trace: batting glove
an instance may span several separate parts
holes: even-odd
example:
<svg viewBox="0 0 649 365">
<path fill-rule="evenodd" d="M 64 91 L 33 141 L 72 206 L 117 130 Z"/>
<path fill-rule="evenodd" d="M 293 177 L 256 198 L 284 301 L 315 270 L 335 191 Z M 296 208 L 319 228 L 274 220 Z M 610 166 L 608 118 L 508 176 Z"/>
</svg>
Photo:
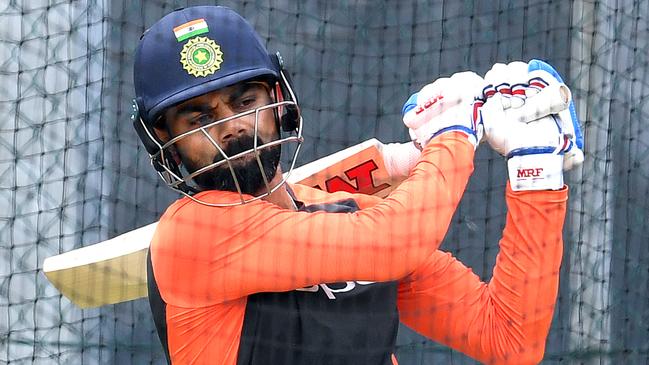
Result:
<svg viewBox="0 0 649 365">
<path fill-rule="evenodd" d="M 563 165 L 563 170 L 568 170 L 583 163 L 584 159 L 583 146 L 583 136 L 573 100 L 571 97 L 568 108 L 558 113 L 562 123 L 563 132 L 569 143 L 565 150 Z M 540 79 L 541 80 L 549 74 L 560 84 L 564 83 L 560 75 L 552 66 L 545 62 L 533 59 L 529 63 L 529 70 L 532 80 Z"/>
<path fill-rule="evenodd" d="M 573 149 L 581 151 L 576 142 L 577 138 L 578 122 L 573 122 L 568 110 L 571 103 L 570 91 L 559 78 L 548 71 L 552 67 L 544 63 L 534 60 L 528 64 L 520 62 L 515 62 L 508 64 L 497 64 L 485 75 L 485 80 L 488 84 L 484 91 L 485 103 L 481 110 L 487 141 L 498 152 L 507 157 L 510 182 L 513 190 L 531 190 L 560 189 L 563 185 L 563 175 L 564 155 Z M 571 158 L 570 163 L 574 164 L 578 159 Z"/>
<path fill-rule="evenodd" d="M 422 148 L 433 138 L 443 133 L 458 131 L 464 133 L 475 147 L 482 140 L 483 128 L 478 109 L 482 106 L 482 102 L 479 98 L 484 87 L 484 80 L 478 75 L 473 72 L 468 71 L 454 74 L 448 78 L 441 78 L 425 86 L 418 92 L 410 96 L 402 108 L 403 123 L 409 128 L 411 138 Z"/>
<path fill-rule="evenodd" d="M 568 170 L 582 163 L 584 159 L 583 148 L 583 139 L 579 122 L 569 90 L 556 70 L 548 64 L 539 60 L 533 60 L 528 63 L 520 62 L 514 62 L 507 64 L 495 64 L 485 77 L 485 81 L 488 85 L 483 92 L 483 97 L 487 99 L 496 94 L 502 95 L 501 101 L 509 119 L 514 119 L 527 123 L 548 115 L 555 114 L 559 117 L 564 135 L 567 139 L 567 145 L 564 150 L 563 169 Z M 496 138 L 489 138 L 492 147 L 502 154 L 505 154 L 499 150 L 500 143 L 492 143 Z M 566 97 L 567 93 L 569 102 L 566 108 L 565 102 Z M 483 118 L 489 119 L 488 115 L 483 112 Z"/>
</svg>

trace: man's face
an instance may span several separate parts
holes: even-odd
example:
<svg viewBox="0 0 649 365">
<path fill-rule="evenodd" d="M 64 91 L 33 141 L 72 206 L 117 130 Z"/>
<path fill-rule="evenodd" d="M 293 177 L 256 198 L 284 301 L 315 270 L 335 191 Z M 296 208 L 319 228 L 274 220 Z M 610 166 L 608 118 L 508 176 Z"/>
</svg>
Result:
<svg viewBox="0 0 649 365">
<path fill-rule="evenodd" d="M 228 157 L 253 149 L 255 137 L 255 113 L 250 114 L 205 128 L 199 129 L 214 122 L 273 103 L 269 87 L 265 83 L 252 81 L 239 83 L 186 101 L 166 110 L 164 116 L 166 127 L 156 128 L 156 132 L 165 142 L 181 134 L 194 130 L 194 132 L 185 136 L 174 143 L 175 148 L 185 168 L 191 173 L 213 163 L 223 160 L 223 156 L 213 144 L 218 144 Z M 239 158 L 232 159 L 231 163 L 242 193 L 254 195 L 265 190 L 264 173 L 269 183 L 277 173 L 280 156 L 280 146 L 259 149 L 259 154 L 263 168 L 263 173 L 260 168 L 254 152 L 246 154 Z M 225 163 L 215 168 L 209 169 L 194 177 L 194 181 L 204 189 L 215 190 L 238 191 L 228 164 Z M 257 146 L 276 140 L 279 136 L 272 108 L 258 112 Z"/>
</svg>

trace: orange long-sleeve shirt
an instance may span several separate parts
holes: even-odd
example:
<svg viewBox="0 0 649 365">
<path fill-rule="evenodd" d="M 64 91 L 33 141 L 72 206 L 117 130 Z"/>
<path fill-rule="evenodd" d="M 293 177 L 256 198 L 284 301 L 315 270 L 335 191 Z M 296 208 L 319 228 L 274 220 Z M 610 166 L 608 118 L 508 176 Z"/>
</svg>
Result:
<svg viewBox="0 0 649 365">
<path fill-rule="evenodd" d="M 480 282 L 476 276 L 449 255 L 436 250 L 443 237 L 472 170 L 473 148 L 461 135 L 452 133 L 438 137 L 425 148 L 420 161 L 409 178 L 385 200 L 343 193 L 329 194 L 298 186 L 293 189 L 297 198 L 305 203 L 324 203 L 346 198 L 353 198 L 361 209 L 351 214 L 288 211 L 261 200 L 231 208 L 212 208 L 183 199 L 172 205 L 162 217 L 151 246 L 151 262 L 160 294 L 166 305 L 166 317 L 168 349 L 173 363 L 211 363 L 236 364 L 248 296 L 259 292 L 283 292 L 319 284 L 349 280 L 380 282 L 398 280 L 398 310 L 403 322 L 423 334 L 486 362 L 528 354 L 535 360 L 542 351 L 556 296 L 557 275 L 561 256 L 561 227 L 565 210 L 566 192 L 508 193 L 509 215 L 497 268 L 489 285 Z M 237 194 L 214 191 L 200 194 L 202 199 L 239 199 Z M 531 238 L 541 232 L 545 237 Z"/>
<path fill-rule="evenodd" d="M 562 231 L 566 208 L 568 190 L 514 192 L 507 186 L 506 199 L 508 210 L 505 227 L 492 277 L 488 284 L 483 282 L 469 269 L 448 253 L 436 251 L 426 263 L 399 283 L 398 304 L 401 321 L 421 334 L 433 340 L 449 346 L 485 363 L 494 364 L 536 364 L 543 359 L 545 343 L 551 322 L 558 291 L 559 273 L 563 250 Z"/>
</svg>

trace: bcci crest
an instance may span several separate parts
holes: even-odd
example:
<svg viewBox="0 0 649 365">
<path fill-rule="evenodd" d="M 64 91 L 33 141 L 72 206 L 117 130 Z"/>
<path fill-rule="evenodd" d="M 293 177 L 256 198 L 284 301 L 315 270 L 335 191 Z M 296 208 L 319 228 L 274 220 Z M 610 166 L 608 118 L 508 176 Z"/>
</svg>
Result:
<svg viewBox="0 0 649 365">
<path fill-rule="evenodd" d="M 181 57 L 180 61 L 184 68 L 188 73 L 197 77 L 202 77 L 210 75 L 217 71 L 223 61 L 223 55 L 219 45 L 212 40 L 206 37 L 195 37 L 188 41 L 184 46 L 181 52 Z"/>
</svg>

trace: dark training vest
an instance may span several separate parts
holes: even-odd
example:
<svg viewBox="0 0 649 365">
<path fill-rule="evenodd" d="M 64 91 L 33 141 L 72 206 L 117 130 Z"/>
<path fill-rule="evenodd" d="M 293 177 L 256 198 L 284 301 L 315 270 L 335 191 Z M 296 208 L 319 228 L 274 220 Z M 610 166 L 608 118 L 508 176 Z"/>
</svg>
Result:
<svg viewBox="0 0 649 365">
<path fill-rule="evenodd" d="M 391 356 L 394 350 L 399 321 L 397 307 L 397 281 L 374 283 L 360 281 L 342 283 L 328 283 L 286 292 L 257 293 L 248 296 L 238 354 L 237 365 L 285 364 L 290 365 L 392 365 Z M 168 360 L 169 358 L 165 317 L 166 305 L 160 296 L 151 267 L 151 260 L 148 256 L 148 272 L 149 299 L 156 326 Z M 299 210 L 308 212 L 323 211 L 338 213 L 352 213 L 359 209 L 355 201 L 350 199 L 332 203 L 306 206 L 297 201 Z"/>
</svg>

